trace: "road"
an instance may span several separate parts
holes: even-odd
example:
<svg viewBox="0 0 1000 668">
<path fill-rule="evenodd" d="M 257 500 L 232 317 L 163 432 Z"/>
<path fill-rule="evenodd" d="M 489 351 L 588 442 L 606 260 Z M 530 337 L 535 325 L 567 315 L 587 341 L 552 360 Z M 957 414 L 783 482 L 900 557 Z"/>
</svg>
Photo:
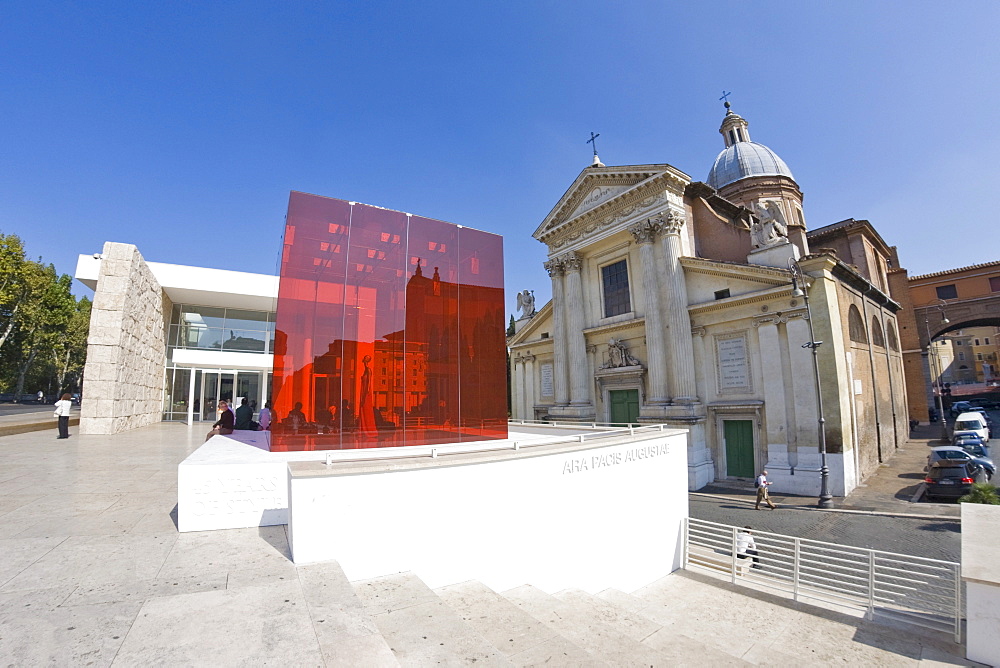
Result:
<svg viewBox="0 0 1000 668">
<path fill-rule="evenodd" d="M 925 519 L 814 510 L 784 509 L 754 511 L 753 505 L 725 499 L 690 495 L 690 516 L 714 522 L 742 526 L 748 525 L 757 530 L 834 543 L 951 561 L 959 561 L 960 553 L 961 526 L 959 520 L 950 518 Z"/>
</svg>

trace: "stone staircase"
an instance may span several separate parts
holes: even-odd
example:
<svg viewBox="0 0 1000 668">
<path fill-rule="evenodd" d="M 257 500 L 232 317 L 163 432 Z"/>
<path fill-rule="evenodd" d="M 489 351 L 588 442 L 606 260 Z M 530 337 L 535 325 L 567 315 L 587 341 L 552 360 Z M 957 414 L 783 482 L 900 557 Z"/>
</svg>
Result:
<svg viewBox="0 0 1000 668">
<path fill-rule="evenodd" d="M 550 595 L 528 584 L 499 593 L 474 580 L 432 590 L 413 573 L 401 573 L 350 583 L 338 565 L 332 562 L 307 568 L 302 584 L 313 610 L 313 621 L 328 665 L 379 666 L 481 665 L 486 666 L 602 666 L 859 665 L 912 665 L 925 660 L 967 665 L 960 647 L 942 635 L 920 629 L 873 623 L 852 615 L 781 599 L 765 592 L 736 587 L 707 575 L 680 570 L 632 593 L 608 589 L 595 596 L 573 588 Z"/>
</svg>

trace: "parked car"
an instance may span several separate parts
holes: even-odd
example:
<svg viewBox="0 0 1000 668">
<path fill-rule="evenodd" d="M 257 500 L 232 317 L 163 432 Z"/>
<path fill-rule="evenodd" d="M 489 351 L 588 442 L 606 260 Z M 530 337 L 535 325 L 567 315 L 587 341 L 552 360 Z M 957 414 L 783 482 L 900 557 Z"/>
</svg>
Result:
<svg viewBox="0 0 1000 668">
<path fill-rule="evenodd" d="M 941 461 L 971 461 L 984 468 L 989 478 L 992 478 L 996 471 L 996 467 L 993 460 L 984 455 L 975 455 L 971 452 L 963 447 L 955 446 L 940 446 L 932 448 L 928 456 L 927 471 L 935 463 Z"/>
<path fill-rule="evenodd" d="M 956 401 L 951 405 L 950 410 L 952 416 L 956 416 L 960 414 L 969 410 L 971 406 L 970 402 L 966 401 Z"/>
<path fill-rule="evenodd" d="M 980 446 L 987 454 L 983 456 L 989 456 L 989 446 L 987 446 L 981 437 L 976 434 L 969 434 L 967 433 L 954 436 L 951 445 L 958 447 L 966 448 L 972 446 Z"/>
<path fill-rule="evenodd" d="M 981 413 L 975 412 L 963 412 L 956 418 L 953 429 L 953 437 L 963 434 L 970 433 L 979 435 L 987 443 L 989 439 L 989 430 Z"/>
<path fill-rule="evenodd" d="M 924 481 L 928 500 L 939 498 L 958 498 L 968 493 L 973 484 L 986 482 L 988 478 L 985 470 L 971 460 L 965 461 L 950 460 L 935 462 L 930 468 Z"/>
<path fill-rule="evenodd" d="M 969 408 L 967 412 L 973 412 L 980 413 L 985 421 L 988 431 L 990 439 L 993 435 L 993 430 L 994 422 L 990 416 L 985 408 L 976 406 L 974 406 Z"/>
</svg>

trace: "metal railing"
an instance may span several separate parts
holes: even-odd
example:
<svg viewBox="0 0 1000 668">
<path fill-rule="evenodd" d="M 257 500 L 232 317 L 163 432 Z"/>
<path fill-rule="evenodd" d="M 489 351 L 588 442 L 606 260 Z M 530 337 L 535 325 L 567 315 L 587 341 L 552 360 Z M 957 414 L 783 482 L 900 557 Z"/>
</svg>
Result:
<svg viewBox="0 0 1000 668">
<path fill-rule="evenodd" d="M 870 620 L 879 615 L 954 634 L 955 642 L 961 642 L 962 605 L 960 563 L 835 544 L 754 530 L 752 536 L 758 553 L 759 567 L 751 567 L 752 558 L 740 558 L 737 554 L 737 535 L 742 528 L 688 517 L 686 521 L 683 561 L 685 568 L 696 567 L 728 572 L 732 583 L 752 583 L 791 593 L 796 601 L 809 598 L 864 610 Z"/>
</svg>

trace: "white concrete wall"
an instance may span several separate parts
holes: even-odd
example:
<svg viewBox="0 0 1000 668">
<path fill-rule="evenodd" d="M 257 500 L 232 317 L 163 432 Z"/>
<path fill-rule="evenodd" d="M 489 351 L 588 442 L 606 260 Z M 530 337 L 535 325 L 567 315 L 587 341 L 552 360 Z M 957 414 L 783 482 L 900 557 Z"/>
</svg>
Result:
<svg viewBox="0 0 1000 668">
<path fill-rule="evenodd" d="M 550 592 L 573 586 L 595 593 L 611 586 L 629 592 L 680 567 L 682 523 L 688 512 L 685 432 L 665 432 L 660 435 L 599 447 L 582 447 L 573 452 L 514 457 L 486 463 L 447 464 L 346 475 L 322 474 L 323 464 L 290 464 L 289 538 L 295 563 L 337 559 L 351 581 L 402 571 L 413 571 L 433 588 L 474 578 L 499 591 L 528 582 Z"/>
<path fill-rule="evenodd" d="M 170 305 L 158 283 L 134 245 L 108 242 L 104 246 L 93 304 L 84 377 L 84 399 L 81 410 L 80 434 L 114 434 L 160 421 L 162 415 L 165 357 L 165 337 Z"/>
<path fill-rule="evenodd" d="M 1000 665 L 1000 565 L 997 560 L 996 552 L 997 536 L 1000 531 L 1000 506 L 967 504 L 962 504 L 962 578 L 966 588 L 966 658 L 989 665 Z"/>
</svg>

